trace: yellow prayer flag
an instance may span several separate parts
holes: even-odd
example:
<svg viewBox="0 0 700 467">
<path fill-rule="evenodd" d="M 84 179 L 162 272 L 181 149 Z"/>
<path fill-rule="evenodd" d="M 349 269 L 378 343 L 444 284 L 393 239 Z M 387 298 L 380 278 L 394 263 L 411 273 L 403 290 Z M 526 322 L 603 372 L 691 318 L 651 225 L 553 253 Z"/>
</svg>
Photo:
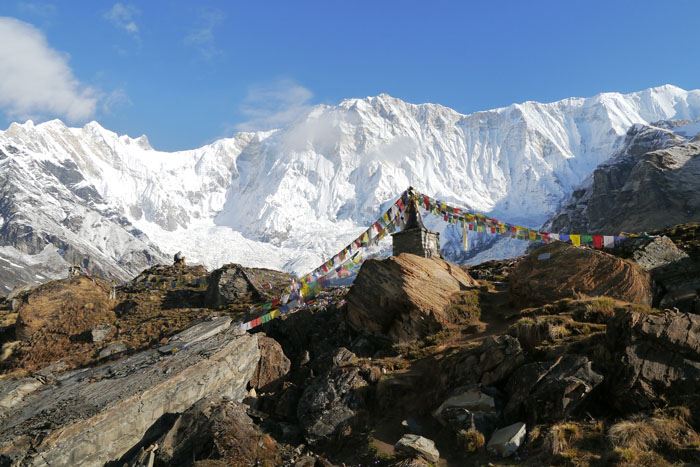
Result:
<svg viewBox="0 0 700 467">
<path fill-rule="evenodd" d="M 570 239 L 573 245 L 578 247 L 581 243 L 581 236 L 579 235 L 570 235 Z"/>
</svg>

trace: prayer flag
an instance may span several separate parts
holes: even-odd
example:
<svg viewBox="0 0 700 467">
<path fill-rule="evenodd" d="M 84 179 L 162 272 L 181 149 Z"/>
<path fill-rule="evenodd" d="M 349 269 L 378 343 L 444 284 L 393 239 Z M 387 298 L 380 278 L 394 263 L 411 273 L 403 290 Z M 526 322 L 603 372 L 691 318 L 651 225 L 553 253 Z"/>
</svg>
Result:
<svg viewBox="0 0 700 467">
<path fill-rule="evenodd" d="M 463 221 L 462 223 L 462 228 L 463 242 L 463 246 L 464 250 L 467 250 L 468 248 L 468 235 L 466 225 Z"/>
<path fill-rule="evenodd" d="M 615 245 L 615 237 L 613 236 L 604 236 L 603 239 L 603 244 L 605 248 L 613 248 Z"/>
<path fill-rule="evenodd" d="M 570 235 L 570 238 L 573 245 L 578 247 L 579 246 L 581 245 L 581 236 L 579 235 Z"/>
<path fill-rule="evenodd" d="M 593 243 L 594 248 L 598 249 L 602 249 L 603 247 L 603 236 L 599 235 L 592 235 Z"/>
</svg>

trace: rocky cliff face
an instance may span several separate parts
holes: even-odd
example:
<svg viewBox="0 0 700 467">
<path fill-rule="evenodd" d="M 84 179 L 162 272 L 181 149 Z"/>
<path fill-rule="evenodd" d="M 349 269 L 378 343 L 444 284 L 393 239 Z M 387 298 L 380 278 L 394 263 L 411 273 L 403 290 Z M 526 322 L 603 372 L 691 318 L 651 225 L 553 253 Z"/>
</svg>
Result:
<svg viewBox="0 0 700 467">
<path fill-rule="evenodd" d="M 700 220 L 700 140 L 688 138 L 683 122 L 659 122 L 658 126 L 635 125 L 628 131 L 623 148 L 609 161 L 599 166 L 583 186 L 576 189 L 560 211 L 545 224 L 545 229 L 557 232 L 585 232 L 607 234 L 616 234 L 620 232 L 639 232 L 660 229 L 673 225 Z"/>
</svg>

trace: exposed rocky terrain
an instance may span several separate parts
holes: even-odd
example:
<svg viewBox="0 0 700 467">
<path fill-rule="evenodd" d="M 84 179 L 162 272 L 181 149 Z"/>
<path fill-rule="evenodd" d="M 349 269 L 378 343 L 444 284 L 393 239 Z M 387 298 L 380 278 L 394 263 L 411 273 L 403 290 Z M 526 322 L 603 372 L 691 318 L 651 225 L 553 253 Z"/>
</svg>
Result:
<svg viewBox="0 0 700 467">
<path fill-rule="evenodd" d="M 628 130 L 623 146 L 610 160 L 600 165 L 580 188 L 576 189 L 560 211 L 547 222 L 545 229 L 554 232 L 580 232 L 614 234 L 621 232 L 643 232 L 685 223 L 700 221 L 700 141 L 695 135 L 683 136 L 679 130 L 684 122 L 658 122 L 659 126 L 635 125 Z"/>
<path fill-rule="evenodd" d="M 406 254 L 365 263 L 352 287 L 327 290 L 297 312 L 242 333 L 235 324 L 254 315 L 251 307 L 279 294 L 290 278 L 283 273 L 229 265 L 210 273 L 201 266 L 154 266 L 119 288 L 83 274 L 24 290 L 0 302 L 2 357 L 0 390 L 0 465 L 279 465 L 310 466 L 355 465 L 417 466 L 436 465 L 690 465 L 700 463 L 700 396 L 696 393 L 700 374 L 700 299 L 697 286 L 700 227 L 691 223 L 656 232 L 655 236 L 631 240 L 608 253 L 558 243 L 537 247 L 520 259 L 486 263 L 472 268 Z"/>
</svg>

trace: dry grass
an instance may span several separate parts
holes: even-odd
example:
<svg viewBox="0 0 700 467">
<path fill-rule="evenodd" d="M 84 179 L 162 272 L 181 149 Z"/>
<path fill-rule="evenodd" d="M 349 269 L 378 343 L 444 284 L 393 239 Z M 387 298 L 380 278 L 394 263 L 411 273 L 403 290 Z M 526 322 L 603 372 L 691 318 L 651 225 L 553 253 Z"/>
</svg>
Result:
<svg viewBox="0 0 700 467">
<path fill-rule="evenodd" d="M 569 459 L 575 458 L 579 455 L 578 450 L 574 448 L 574 444 L 582 439 L 583 435 L 581 427 L 574 423 L 565 422 L 551 426 L 544 439 L 544 445 L 548 453 L 556 457 L 557 456 Z"/>
<path fill-rule="evenodd" d="M 673 451 L 700 446 L 700 435 L 687 423 L 691 416 L 690 410 L 684 407 L 676 407 L 663 410 L 658 410 L 650 416 L 637 416 L 625 421 L 618 422 L 609 429 L 608 436 L 613 445 L 617 449 L 638 451 L 643 452 L 661 449 L 665 449 Z"/>
<path fill-rule="evenodd" d="M 657 445 L 659 441 L 659 437 L 655 428 L 646 417 L 633 417 L 632 419 L 619 422 L 610 427 L 608 431 L 608 436 L 613 445 L 616 448 L 638 451 L 648 451 L 654 449 Z"/>
<path fill-rule="evenodd" d="M 476 430 L 471 429 L 467 430 L 460 430 L 457 434 L 457 441 L 459 445 L 463 448 L 466 453 L 472 453 L 476 452 L 482 448 L 485 444 L 485 438 L 483 434 Z"/>
<path fill-rule="evenodd" d="M 640 451 L 633 449 L 614 448 L 613 460 L 617 466 L 654 467 L 662 467 L 671 465 L 658 453 L 651 451 Z"/>
<path fill-rule="evenodd" d="M 479 289 L 469 289 L 459 292 L 452 296 L 446 312 L 451 321 L 458 323 L 468 323 L 478 321 L 481 315 L 481 293 Z"/>
</svg>

